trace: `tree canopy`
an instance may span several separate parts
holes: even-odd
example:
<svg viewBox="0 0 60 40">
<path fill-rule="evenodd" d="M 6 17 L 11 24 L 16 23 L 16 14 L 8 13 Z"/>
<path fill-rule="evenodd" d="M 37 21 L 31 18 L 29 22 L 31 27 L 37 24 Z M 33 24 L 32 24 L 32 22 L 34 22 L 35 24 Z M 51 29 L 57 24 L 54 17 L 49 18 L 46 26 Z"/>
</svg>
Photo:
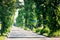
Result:
<svg viewBox="0 0 60 40">
<path fill-rule="evenodd" d="M 0 34 L 2 35 L 7 34 L 10 30 L 9 31 L 10 27 L 12 27 L 13 19 L 15 12 L 16 8 L 15 7 L 16 0 L 0 0 L 0 17 L 1 27 Z"/>
<path fill-rule="evenodd" d="M 14 16 L 16 8 L 20 9 L 19 10 L 18 13 L 19 11 L 18 16 L 16 20 L 16 26 L 17 26 L 21 27 L 25 29 L 29 29 L 32 30 L 32 31 L 42 35 L 49 36 L 50 37 L 51 36 L 58 37 L 56 36 L 60 37 L 60 0 L 24 0 L 24 6 L 21 1 L 20 3 L 19 0 L 0 0 L 0 21 L 1 25 L 0 34 L 3 35 L 9 32 L 11 27 L 12 27 L 13 21 Z"/>
<path fill-rule="evenodd" d="M 39 34 L 41 34 L 46 36 L 60 36 L 60 34 L 58 34 L 60 30 L 60 20 L 59 19 L 60 19 L 60 16 L 59 15 L 60 15 L 60 0 L 24 0 L 24 9 L 23 9 L 23 12 L 22 11 L 19 11 L 19 13 L 20 15 L 18 16 L 17 23 L 20 26 L 21 23 L 19 23 L 20 21 L 18 21 L 18 19 L 21 20 L 21 22 L 23 22 L 21 19 L 23 18 L 21 16 L 23 16 L 24 17 L 23 20 L 26 20 L 24 22 L 25 23 L 25 26 L 24 26 L 26 30 L 28 27 L 30 29 L 33 31 Z M 24 15 L 21 15 L 21 14 L 25 13 Z M 21 18 L 19 18 L 20 16 Z M 22 9 L 19 9 L 22 10 Z M 18 23 L 19 23 L 19 24 Z M 23 24 L 23 23 L 22 23 Z M 56 33 L 56 34 L 55 34 Z"/>
</svg>

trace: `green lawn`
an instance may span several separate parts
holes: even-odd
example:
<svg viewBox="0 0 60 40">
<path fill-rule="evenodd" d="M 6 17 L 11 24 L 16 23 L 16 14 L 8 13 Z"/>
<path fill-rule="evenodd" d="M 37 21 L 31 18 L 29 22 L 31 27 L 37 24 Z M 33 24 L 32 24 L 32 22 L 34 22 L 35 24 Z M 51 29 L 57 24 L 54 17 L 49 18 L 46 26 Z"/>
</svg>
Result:
<svg viewBox="0 0 60 40">
<path fill-rule="evenodd" d="M 0 40 L 6 40 L 6 37 L 4 36 L 0 36 Z"/>
</svg>

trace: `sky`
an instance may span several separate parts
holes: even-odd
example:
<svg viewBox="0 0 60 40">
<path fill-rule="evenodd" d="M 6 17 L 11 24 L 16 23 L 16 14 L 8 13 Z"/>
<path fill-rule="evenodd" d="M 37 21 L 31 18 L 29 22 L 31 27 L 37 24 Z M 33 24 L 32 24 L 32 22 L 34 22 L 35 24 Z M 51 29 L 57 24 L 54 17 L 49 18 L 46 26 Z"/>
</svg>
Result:
<svg viewBox="0 0 60 40">
<path fill-rule="evenodd" d="M 24 2 L 24 0 L 19 0 L 20 2 Z"/>
<path fill-rule="evenodd" d="M 16 23 L 16 18 L 18 17 L 18 13 L 19 9 L 17 9 L 15 13 L 14 19 L 14 23 Z"/>
<path fill-rule="evenodd" d="M 24 0 L 18 0 L 23 3 L 20 4 L 24 5 Z"/>
</svg>

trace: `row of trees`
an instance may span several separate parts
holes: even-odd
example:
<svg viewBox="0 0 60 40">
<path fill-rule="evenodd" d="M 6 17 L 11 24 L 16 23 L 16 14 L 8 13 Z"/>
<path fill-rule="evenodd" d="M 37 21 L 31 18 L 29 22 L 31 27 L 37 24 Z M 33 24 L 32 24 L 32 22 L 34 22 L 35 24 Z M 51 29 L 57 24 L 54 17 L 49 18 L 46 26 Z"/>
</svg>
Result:
<svg viewBox="0 0 60 40">
<path fill-rule="evenodd" d="M 59 32 L 60 34 L 59 30 L 60 32 L 60 18 L 59 20 L 60 16 L 60 0 L 24 0 L 24 7 L 20 8 L 19 13 L 17 14 L 19 14 L 16 21 L 17 21 L 16 25 L 17 23 L 17 26 L 21 26 L 22 28 L 22 26 L 26 28 L 28 28 L 37 33 L 40 34 L 47 36 L 60 36 Z"/>
<path fill-rule="evenodd" d="M 18 18 L 15 20 L 17 21 L 16 25 L 19 26 L 26 28 L 28 28 L 37 33 L 40 34 L 48 36 L 60 36 L 60 32 L 59 34 L 60 30 L 60 0 L 24 0 L 24 6 L 20 6 L 21 8 L 20 7 Z M 7 32 L 11 30 L 9 30 L 10 28 L 11 26 L 12 28 L 14 14 L 16 9 L 16 3 L 15 5 L 16 1 L 17 0 L 0 0 L 0 21 L 1 25 L 0 34 L 2 35 L 6 33 L 9 33 Z M 18 7 L 17 6 L 17 8 L 18 8 Z"/>
<path fill-rule="evenodd" d="M 16 9 L 15 6 L 16 0 L 0 0 L 0 25 L 1 23 L 0 27 L 1 25 L 0 30 L 0 35 L 7 35 L 7 34 L 10 30 L 11 26 L 12 28 L 14 14 Z"/>
</svg>

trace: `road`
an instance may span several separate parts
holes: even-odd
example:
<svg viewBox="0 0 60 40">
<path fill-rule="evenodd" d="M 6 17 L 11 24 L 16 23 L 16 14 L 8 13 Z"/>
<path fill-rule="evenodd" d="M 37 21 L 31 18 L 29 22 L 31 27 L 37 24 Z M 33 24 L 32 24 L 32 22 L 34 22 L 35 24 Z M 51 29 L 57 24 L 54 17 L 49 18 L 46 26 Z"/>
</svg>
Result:
<svg viewBox="0 0 60 40">
<path fill-rule="evenodd" d="M 33 31 L 28 31 L 21 28 L 16 27 L 12 27 L 11 31 L 8 35 L 6 40 L 60 40 L 60 38 L 50 38 L 40 35 L 37 34 L 32 32 Z"/>
<path fill-rule="evenodd" d="M 25 30 L 21 28 L 16 27 L 12 27 L 11 31 L 8 35 L 9 38 L 16 38 L 20 37 L 18 38 L 27 37 L 44 37 L 46 36 L 39 35 L 35 33 L 33 33 L 33 32 L 29 30 L 30 31 L 26 30 Z"/>
<path fill-rule="evenodd" d="M 9 38 L 6 40 L 60 40 L 60 38 Z"/>
</svg>

